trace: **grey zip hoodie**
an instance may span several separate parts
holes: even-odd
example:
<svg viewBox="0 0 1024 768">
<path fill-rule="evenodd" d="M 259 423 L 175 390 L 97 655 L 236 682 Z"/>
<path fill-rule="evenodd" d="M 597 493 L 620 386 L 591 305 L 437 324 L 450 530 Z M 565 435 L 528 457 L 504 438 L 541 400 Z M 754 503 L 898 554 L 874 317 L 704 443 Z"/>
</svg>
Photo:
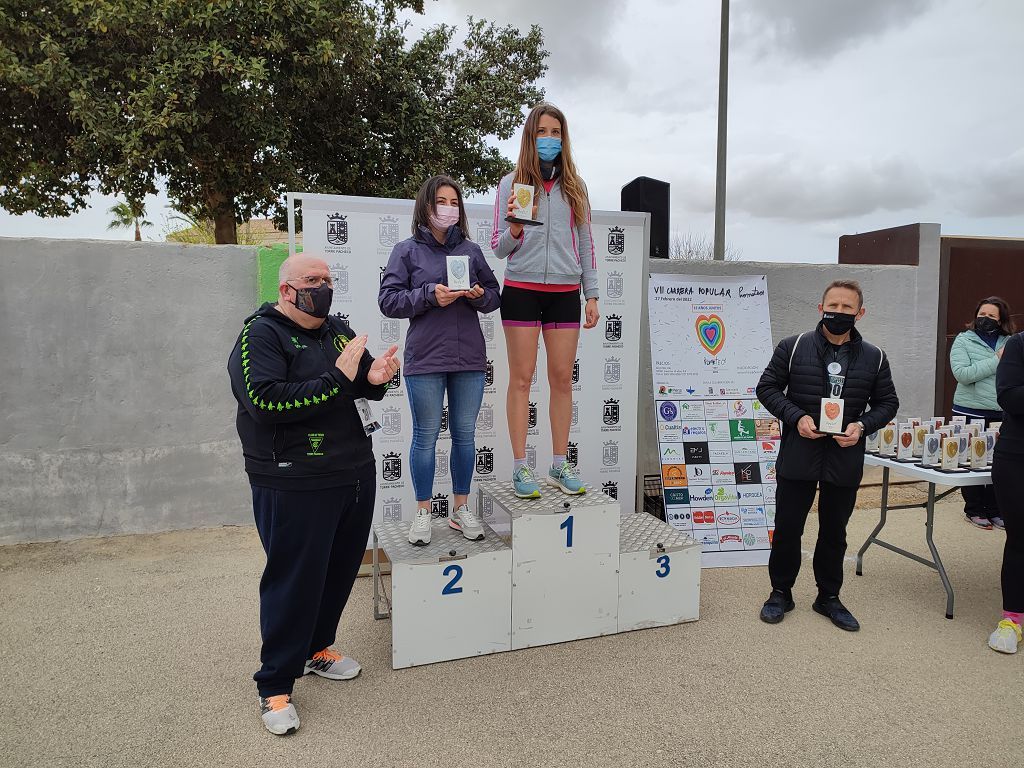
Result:
<svg viewBox="0 0 1024 768">
<path fill-rule="evenodd" d="M 599 298 L 597 266 L 589 215 L 586 222 L 578 222 L 568 202 L 562 197 L 560 178 L 556 179 L 549 195 L 542 187 L 536 191 L 537 218 L 544 226 L 524 227 L 521 238 L 512 237 L 505 219 L 513 184 L 513 174 L 507 174 L 499 183 L 496 197 L 491 246 L 497 258 L 508 259 L 504 277 L 510 280 L 546 284 L 569 284 L 581 282 L 585 298 Z"/>
</svg>

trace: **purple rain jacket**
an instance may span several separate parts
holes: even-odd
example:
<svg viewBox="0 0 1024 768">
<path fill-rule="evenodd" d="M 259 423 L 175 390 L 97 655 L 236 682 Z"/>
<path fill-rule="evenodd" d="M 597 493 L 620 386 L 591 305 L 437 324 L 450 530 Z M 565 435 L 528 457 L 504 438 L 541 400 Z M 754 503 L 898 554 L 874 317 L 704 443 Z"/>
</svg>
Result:
<svg viewBox="0 0 1024 768">
<path fill-rule="evenodd" d="M 490 313 L 500 306 L 499 285 L 479 246 L 464 237 L 460 227 L 450 226 L 445 244 L 438 243 L 429 229 L 422 227 L 411 237 L 397 244 L 392 251 L 380 287 L 378 302 L 381 313 L 390 318 L 410 318 L 404 353 L 404 370 L 406 375 L 443 372 L 482 371 L 486 370 L 486 348 L 477 313 Z M 447 258 L 449 254 L 469 256 L 470 285 L 480 284 L 485 294 L 474 300 L 460 298 L 446 307 L 438 306 L 435 293 L 437 283 L 447 284 Z"/>
</svg>

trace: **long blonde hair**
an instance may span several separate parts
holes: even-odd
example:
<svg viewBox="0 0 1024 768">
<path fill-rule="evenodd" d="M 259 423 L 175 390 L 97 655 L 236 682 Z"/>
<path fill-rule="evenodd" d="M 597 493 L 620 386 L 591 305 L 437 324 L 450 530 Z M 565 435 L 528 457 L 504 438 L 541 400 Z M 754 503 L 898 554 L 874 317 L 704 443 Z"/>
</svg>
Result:
<svg viewBox="0 0 1024 768">
<path fill-rule="evenodd" d="M 539 120 L 543 115 L 550 115 L 560 122 L 561 130 L 561 190 L 563 199 L 570 205 L 577 222 L 581 224 L 588 221 L 590 208 L 587 193 L 572 158 L 568 126 L 563 112 L 551 103 L 542 102 L 534 107 L 528 116 L 523 129 L 520 151 L 514 174 L 514 183 L 530 184 L 538 191 L 544 187 L 536 145 Z"/>
</svg>

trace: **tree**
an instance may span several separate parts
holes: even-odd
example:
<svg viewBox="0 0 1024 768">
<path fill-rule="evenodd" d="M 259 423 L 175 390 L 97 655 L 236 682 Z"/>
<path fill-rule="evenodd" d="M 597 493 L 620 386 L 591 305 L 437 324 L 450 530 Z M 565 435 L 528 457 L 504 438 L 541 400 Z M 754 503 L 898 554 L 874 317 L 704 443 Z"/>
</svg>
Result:
<svg viewBox="0 0 1024 768">
<path fill-rule="evenodd" d="M 152 227 L 152 222 L 146 220 L 144 208 L 134 207 L 129 203 L 119 202 L 108 209 L 108 213 L 112 214 L 114 218 L 107 226 L 108 231 L 115 229 L 135 229 L 134 241 L 142 241 L 141 226 Z"/>
<path fill-rule="evenodd" d="M 689 232 L 683 235 L 677 232 L 672 235 L 669 250 L 669 258 L 687 260 L 714 260 L 714 243 L 708 236 Z M 725 253 L 725 261 L 741 261 L 741 252 L 727 245 Z"/>
<path fill-rule="evenodd" d="M 545 70 L 541 31 L 535 26 L 527 34 L 470 18 L 464 41 L 455 44 L 455 28 L 435 26 L 410 44 L 399 11 L 424 11 L 420 0 L 0 0 L 0 206 L 12 212 L 64 217 L 82 208 L 93 190 L 144 200 L 162 179 L 177 207 L 213 221 L 217 242 L 236 242 L 236 223 L 269 213 L 281 218 L 285 190 L 372 195 L 410 195 L 429 174 L 447 172 L 473 191 L 490 189 L 512 165 L 487 143 L 488 137 L 508 138 L 522 122 L 522 109 L 543 97 L 535 83 Z"/>
</svg>

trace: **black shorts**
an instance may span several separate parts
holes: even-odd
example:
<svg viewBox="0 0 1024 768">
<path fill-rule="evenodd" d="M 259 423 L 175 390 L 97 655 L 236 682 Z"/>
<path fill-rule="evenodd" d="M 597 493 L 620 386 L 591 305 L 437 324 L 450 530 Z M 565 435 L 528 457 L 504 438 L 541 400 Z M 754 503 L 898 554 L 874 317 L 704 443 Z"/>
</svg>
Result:
<svg viewBox="0 0 1024 768">
<path fill-rule="evenodd" d="M 547 329 L 571 328 L 576 329 L 580 328 L 581 312 L 580 293 L 578 289 L 567 291 L 538 291 L 505 285 L 501 294 L 501 314 L 503 326 L 540 327 Z"/>
</svg>

